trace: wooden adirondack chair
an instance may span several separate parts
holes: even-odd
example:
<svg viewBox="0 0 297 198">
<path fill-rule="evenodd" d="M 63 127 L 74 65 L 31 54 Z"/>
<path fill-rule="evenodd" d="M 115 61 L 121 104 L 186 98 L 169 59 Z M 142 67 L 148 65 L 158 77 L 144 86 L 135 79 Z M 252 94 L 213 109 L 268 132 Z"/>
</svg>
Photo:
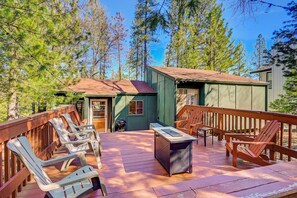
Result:
<svg viewBox="0 0 297 198">
<path fill-rule="evenodd" d="M 98 166 L 99 170 L 102 166 L 100 156 L 100 149 L 99 142 L 96 140 L 90 138 L 86 138 L 78 140 L 73 140 L 75 141 L 70 140 L 70 133 L 65 127 L 62 119 L 60 118 L 54 118 L 48 121 L 51 123 L 58 135 L 61 143 L 63 145 L 67 148 L 69 153 L 74 153 L 82 151 L 88 151 L 92 150 L 95 156 Z"/>
<path fill-rule="evenodd" d="M 272 142 L 273 139 L 279 130 L 279 125 L 277 120 L 274 120 L 267 123 L 266 124 L 261 130 L 259 134 L 260 135 L 257 135 L 253 141 L 238 141 L 238 140 L 230 142 L 230 137 L 235 137 L 236 139 L 240 139 L 240 136 L 245 136 L 247 135 L 235 134 L 230 134 L 226 133 L 226 156 L 229 156 L 230 151 L 233 157 L 232 162 L 232 164 L 235 168 L 237 165 L 237 158 L 240 158 L 244 160 L 249 161 L 262 166 L 269 165 L 270 165 L 269 159 L 266 155 L 262 155 L 262 153 L 266 146 L 270 144 L 274 144 L 276 143 Z M 243 144 L 244 145 L 249 145 L 246 147 L 238 146 Z"/>
<path fill-rule="evenodd" d="M 79 169 L 63 179 L 57 182 L 52 182 L 48 175 L 44 172 L 43 167 L 44 166 L 52 165 L 65 159 L 53 159 L 46 161 L 41 160 L 36 157 L 26 137 L 19 137 L 8 141 L 7 146 L 26 167 L 33 176 L 39 187 L 42 191 L 46 192 L 45 198 L 46 197 L 60 198 L 65 197 L 77 197 L 98 189 L 101 189 L 103 196 L 107 195 L 106 189 L 104 185 L 100 180 L 98 173 L 90 166 L 85 166 Z M 64 157 L 75 156 L 74 154 L 71 154 Z"/>
<path fill-rule="evenodd" d="M 192 110 L 190 113 L 189 118 L 185 120 L 181 120 L 175 121 L 176 127 L 177 129 L 182 131 L 191 135 L 192 135 L 194 130 L 195 131 L 200 127 L 198 126 L 202 126 L 203 112 L 201 111 L 196 110 Z"/>
</svg>

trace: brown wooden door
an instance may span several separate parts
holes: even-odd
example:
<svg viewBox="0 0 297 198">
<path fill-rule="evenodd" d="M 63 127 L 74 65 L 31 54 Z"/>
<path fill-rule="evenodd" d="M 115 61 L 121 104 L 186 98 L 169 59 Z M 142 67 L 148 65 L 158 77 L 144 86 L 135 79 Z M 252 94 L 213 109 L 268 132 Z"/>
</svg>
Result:
<svg viewBox="0 0 297 198">
<path fill-rule="evenodd" d="M 91 115 L 92 123 L 95 125 L 97 133 L 98 132 L 106 132 L 107 130 L 107 100 L 101 99 L 103 100 L 99 100 L 99 99 L 97 100 L 91 100 Z"/>
</svg>

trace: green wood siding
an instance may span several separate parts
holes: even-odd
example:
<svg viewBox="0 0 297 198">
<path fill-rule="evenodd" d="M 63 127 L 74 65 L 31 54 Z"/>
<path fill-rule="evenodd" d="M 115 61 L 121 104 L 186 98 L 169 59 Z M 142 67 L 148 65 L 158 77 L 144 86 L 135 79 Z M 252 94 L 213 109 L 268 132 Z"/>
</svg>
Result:
<svg viewBox="0 0 297 198">
<path fill-rule="evenodd" d="M 146 81 L 157 93 L 157 105 L 156 103 L 157 109 L 157 115 L 158 121 L 166 125 L 174 126 L 174 123 L 176 115 L 176 87 L 175 80 L 151 68 L 148 68 L 147 73 L 147 81 Z"/>
<path fill-rule="evenodd" d="M 218 104 L 219 100 L 218 101 L 219 96 L 218 92 L 219 90 L 219 85 L 217 84 L 205 84 L 205 106 L 216 107 L 218 107 L 219 103 Z"/>
<path fill-rule="evenodd" d="M 205 106 L 209 106 L 227 108 L 243 109 L 252 110 L 256 110 L 265 111 L 266 104 L 266 100 L 265 96 L 266 92 L 266 86 L 242 85 L 215 84 L 205 84 L 204 95 L 205 93 Z"/>
<path fill-rule="evenodd" d="M 164 123 L 168 124 L 166 125 L 174 126 L 175 117 L 176 111 L 175 113 L 176 105 L 176 91 L 175 82 L 170 79 L 165 77 L 165 82 L 164 91 L 165 95 L 164 96 Z"/>
<path fill-rule="evenodd" d="M 114 123 L 118 120 L 122 119 L 126 120 L 127 123 L 126 130 L 130 131 L 133 130 L 141 130 L 148 129 L 149 127 L 149 123 L 154 122 L 156 122 L 156 96 L 152 95 L 142 95 L 132 96 L 118 95 L 115 99 L 115 116 Z M 139 100 L 143 101 L 143 114 L 139 115 L 130 115 L 129 112 L 129 102 L 133 100 Z"/>
<path fill-rule="evenodd" d="M 251 89 L 252 91 L 252 86 L 242 85 L 237 85 L 236 88 L 236 108 L 239 109 L 251 110 L 251 105 L 252 101 L 251 97 L 252 97 Z"/>
<path fill-rule="evenodd" d="M 235 101 L 236 85 L 219 85 L 219 91 L 218 102 L 220 107 L 231 108 L 235 109 Z"/>
<path fill-rule="evenodd" d="M 265 104 L 264 100 L 266 101 L 266 96 L 265 87 L 257 86 L 253 86 L 252 89 L 252 110 L 263 111 L 267 110 L 266 109 L 266 103 Z"/>
</svg>

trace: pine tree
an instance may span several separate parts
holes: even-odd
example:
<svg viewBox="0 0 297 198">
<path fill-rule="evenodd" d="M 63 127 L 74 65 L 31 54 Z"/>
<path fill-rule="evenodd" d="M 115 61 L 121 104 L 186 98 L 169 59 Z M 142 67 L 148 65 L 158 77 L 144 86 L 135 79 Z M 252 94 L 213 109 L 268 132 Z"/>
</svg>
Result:
<svg viewBox="0 0 297 198">
<path fill-rule="evenodd" d="M 119 80 L 123 79 L 124 75 L 123 75 L 122 56 L 124 48 L 123 49 L 123 44 L 127 35 L 127 31 L 125 28 L 123 23 L 124 19 L 118 11 L 113 19 L 114 23 L 111 28 L 112 34 L 113 34 L 114 46 L 117 55 L 118 65 L 118 78 Z"/>
<path fill-rule="evenodd" d="M 297 31 L 296 33 L 297 25 L 297 3 L 293 2 L 287 5 L 289 6 L 288 13 L 291 17 L 291 20 L 284 22 L 284 27 L 278 31 L 275 32 L 275 38 L 278 42 L 273 45 L 272 50 L 276 52 L 272 56 L 272 62 L 278 66 L 283 67 L 284 71 L 284 76 L 286 77 L 286 81 L 284 87 L 285 94 L 280 95 L 280 99 L 277 100 L 270 104 L 270 106 L 277 111 L 281 112 L 297 114 L 297 46 Z"/>
<path fill-rule="evenodd" d="M 165 18 L 168 18 L 168 25 L 167 32 L 169 32 L 170 42 L 167 47 L 166 54 L 165 66 L 181 67 L 196 68 L 202 64 L 200 57 L 200 51 L 202 43 L 204 39 L 205 34 L 204 33 L 206 25 L 206 17 L 210 8 L 212 4 L 212 1 L 204 1 L 194 1 L 196 6 L 195 9 L 195 14 L 190 14 L 192 13 L 187 1 L 171 1 L 169 15 Z"/>
<path fill-rule="evenodd" d="M 106 72 L 109 67 L 110 69 L 110 62 L 111 50 L 114 45 L 114 40 L 111 34 L 111 25 L 109 22 L 104 10 L 98 1 L 89 1 L 81 12 L 82 17 L 80 18 L 81 22 L 81 26 L 86 37 L 86 41 L 81 44 L 84 50 L 84 57 L 80 60 L 80 64 L 82 67 L 82 77 L 86 77 L 102 79 L 106 79 Z"/>
<path fill-rule="evenodd" d="M 129 55 L 128 58 L 128 64 L 132 74 L 134 74 L 134 79 L 142 79 L 145 71 L 149 63 L 150 59 L 150 53 L 148 48 L 151 42 L 156 42 L 156 40 L 153 36 L 154 32 L 150 28 L 150 24 L 148 20 L 153 13 L 154 7 L 157 5 L 155 0 L 138 0 L 136 7 L 135 15 L 135 19 L 133 21 L 131 38 Z"/>
<path fill-rule="evenodd" d="M 250 77 L 250 75 L 251 69 L 245 64 L 247 63 L 246 58 L 246 52 L 245 50 L 242 42 L 240 42 L 238 46 L 237 55 L 235 55 L 242 58 L 239 58 L 237 63 L 233 67 L 229 68 L 228 73 L 239 76 Z"/>
<path fill-rule="evenodd" d="M 77 10 L 77 4 L 75 0 L 68 4 L 68 1 L 52 2 L 46 3 L 40 0 L 31 0 L 29 1 L 6 1 L 1 4 L 0 9 L 0 21 L 1 25 L 0 30 L 0 49 L 1 53 L 0 68 L 0 84 L 1 102 L 0 106 L 7 108 L 5 112 L 0 112 L 0 114 L 5 115 L 0 119 L 13 119 L 30 114 L 34 111 L 31 104 L 36 104 L 43 105 L 49 108 L 57 104 L 59 99 L 55 97 L 54 93 L 66 86 L 67 78 L 73 77 L 78 72 L 74 66 L 76 63 L 77 52 L 75 46 L 80 39 L 78 24 L 76 20 Z M 4 111 L 3 107 L 0 111 Z"/>
<path fill-rule="evenodd" d="M 227 24 L 222 17 L 222 5 L 217 5 L 215 4 L 212 8 L 208 15 L 207 20 L 206 34 L 206 38 L 205 42 L 202 46 L 202 61 L 206 64 L 203 68 L 216 71 L 227 72 L 230 67 L 235 66 L 239 62 L 240 62 L 242 57 L 239 56 L 240 52 L 238 51 L 241 49 L 240 46 L 236 46 L 232 37 L 232 29 L 229 29 Z"/>
<path fill-rule="evenodd" d="M 257 69 L 267 64 L 268 63 L 267 56 L 267 51 L 265 38 L 260 34 L 259 33 L 254 49 L 255 47 L 255 52 L 254 50 L 252 61 L 253 59 L 252 65 L 254 65 L 255 69 Z"/>
<path fill-rule="evenodd" d="M 187 15 L 187 13 L 191 13 L 190 10 L 185 9 L 185 15 L 182 17 L 178 14 L 184 2 L 178 1 L 172 1 L 171 8 L 170 23 L 170 33 L 171 41 L 167 48 L 166 59 L 166 65 L 176 67 L 199 68 L 227 72 L 232 67 L 236 65 L 240 62 L 242 62 L 242 46 L 235 45 L 233 40 L 231 39 L 232 35 L 232 30 L 228 28 L 228 24 L 225 23 L 222 17 L 222 10 L 221 5 L 216 5 L 216 3 L 212 1 L 199 1 L 198 7 L 196 7 L 197 14 L 193 15 Z"/>
</svg>

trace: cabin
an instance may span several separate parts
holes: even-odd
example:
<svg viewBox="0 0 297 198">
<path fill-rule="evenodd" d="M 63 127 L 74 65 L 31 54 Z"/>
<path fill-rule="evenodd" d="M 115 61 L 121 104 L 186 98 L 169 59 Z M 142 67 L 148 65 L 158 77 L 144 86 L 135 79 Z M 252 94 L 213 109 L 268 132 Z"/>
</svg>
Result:
<svg viewBox="0 0 297 198">
<path fill-rule="evenodd" d="M 268 86 L 267 96 L 268 110 L 273 110 L 269 108 L 269 104 L 275 100 L 279 98 L 279 94 L 284 94 L 283 86 L 284 86 L 286 78 L 284 77 L 283 72 L 283 67 L 274 65 L 269 65 L 271 66 L 264 66 L 257 69 L 251 72 L 251 74 L 255 74 L 258 73 L 259 75 L 259 80 L 261 81 L 265 81 L 270 84 Z"/>
<path fill-rule="evenodd" d="M 155 66 L 147 68 L 145 81 L 149 85 L 157 92 L 157 118 L 159 122 L 173 127 L 177 112 L 185 105 L 198 105 L 214 107 L 250 110 L 267 111 L 267 82 L 252 79 L 228 74 L 215 71 L 195 69 L 164 67 Z"/>
<path fill-rule="evenodd" d="M 83 78 L 77 83 L 68 87 L 68 91 L 73 91 L 84 94 L 84 97 L 79 100 L 76 105 L 79 114 L 81 118 L 87 119 L 89 124 L 94 124 L 99 132 L 112 132 L 117 131 L 117 122 L 123 119 L 126 123 L 124 130 L 144 130 L 149 128 L 149 123 L 159 122 L 165 125 L 173 126 L 178 112 L 184 105 L 196 105 L 225 108 L 267 111 L 267 82 L 247 78 L 214 71 L 194 69 L 163 67 L 148 67 L 145 76 L 145 81 L 125 80 L 103 80 Z"/>
<path fill-rule="evenodd" d="M 94 124 L 98 132 L 112 132 L 116 130 L 116 125 L 117 121 L 122 120 L 126 121 L 125 130 L 134 130 L 147 129 L 150 123 L 156 121 L 156 91 L 152 89 L 149 85 L 142 81 L 124 80 L 102 80 L 83 78 L 74 85 L 69 86 L 67 90 L 85 94 L 83 99 L 82 97 L 76 104 L 77 109 L 80 117 L 88 120 L 88 124 Z"/>
</svg>

